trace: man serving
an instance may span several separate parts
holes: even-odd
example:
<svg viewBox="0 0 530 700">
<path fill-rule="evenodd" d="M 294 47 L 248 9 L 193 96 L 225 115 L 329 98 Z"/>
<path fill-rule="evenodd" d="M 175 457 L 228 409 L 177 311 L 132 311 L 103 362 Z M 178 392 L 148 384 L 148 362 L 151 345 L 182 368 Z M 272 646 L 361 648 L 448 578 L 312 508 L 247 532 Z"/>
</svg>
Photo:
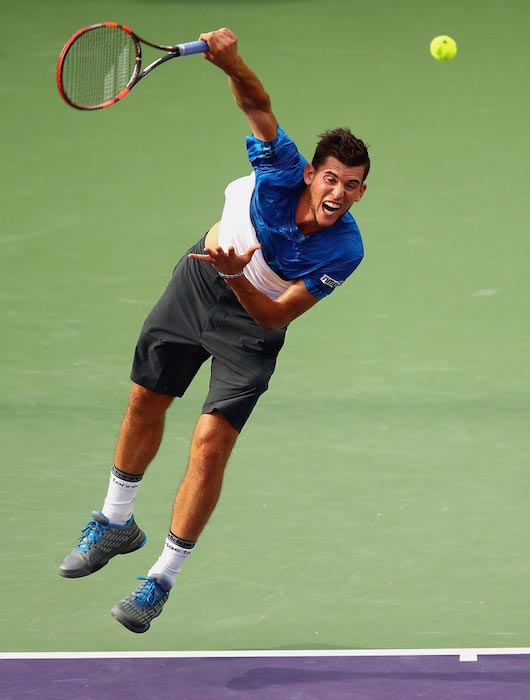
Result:
<svg viewBox="0 0 530 700">
<path fill-rule="evenodd" d="M 132 632 L 145 632 L 162 610 L 184 561 L 189 557 L 218 500 L 228 458 L 259 397 L 267 390 L 289 323 L 339 287 L 363 260 L 362 237 L 349 208 L 364 196 L 370 161 L 366 145 L 344 127 L 322 133 L 310 164 L 278 123 L 263 85 L 239 54 L 235 35 L 227 28 L 200 35 L 210 46 L 205 58 L 226 73 L 236 102 L 247 118 L 253 135 L 247 137 L 247 150 L 253 173 L 228 185 L 221 220 L 178 262 L 169 285 L 145 321 L 136 348 L 131 376 L 133 384 L 118 440 L 106 498 L 101 511 L 94 511 L 77 545 L 59 567 L 59 575 L 72 578 L 86 576 L 102 568 L 113 556 L 138 550 L 147 540 L 133 517 L 133 505 L 145 471 L 157 452 L 163 436 L 165 415 L 174 398 L 182 396 L 202 364 L 211 357 L 210 387 L 192 437 L 188 468 L 176 495 L 169 532 L 161 553 L 137 589 L 114 606 L 111 614 Z"/>
</svg>

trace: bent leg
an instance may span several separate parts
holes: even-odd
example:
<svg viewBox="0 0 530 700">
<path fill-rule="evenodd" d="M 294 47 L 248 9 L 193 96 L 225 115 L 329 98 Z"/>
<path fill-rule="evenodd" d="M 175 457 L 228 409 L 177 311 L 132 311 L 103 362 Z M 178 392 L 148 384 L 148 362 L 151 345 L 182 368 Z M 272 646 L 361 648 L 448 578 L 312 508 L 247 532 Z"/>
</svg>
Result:
<svg viewBox="0 0 530 700">
<path fill-rule="evenodd" d="M 197 540 L 215 507 L 220 495 L 226 465 L 239 433 L 220 412 L 216 412 L 209 414 L 202 414 L 197 423 L 192 440 L 188 468 L 175 498 L 171 528 L 171 532 L 183 539 L 192 542 Z"/>
<path fill-rule="evenodd" d="M 165 422 L 165 413 L 173 401 L 173 397 L 157 393 L 133 383 L 126 412 L 121 427 L 116 448 L 114 464 L 119 469 L 129 474 L 140 475 L 144 473 L 146 469 L 157 453 L 162 440 Z"/>
<path fill-rule="evenodd" d="M 127 410 L 121 428 L 116 451 L 115 464 L 112 468 L 106 497 L 101 511 L 93 511 L 91 520 L 83 530 L 78 546 L 65 558 L 59 567 L 58 574 L 68 578 L 75 578 L 89 575 L 105 566 L 114 556 L 135 551 L 145 544 L 146 538 L 132 516 L 134 500 L 144 472 L 158 450 L 163 435 L 165 413 L 173 398 L 157 394 L 133 383 Z"/>
</svg>

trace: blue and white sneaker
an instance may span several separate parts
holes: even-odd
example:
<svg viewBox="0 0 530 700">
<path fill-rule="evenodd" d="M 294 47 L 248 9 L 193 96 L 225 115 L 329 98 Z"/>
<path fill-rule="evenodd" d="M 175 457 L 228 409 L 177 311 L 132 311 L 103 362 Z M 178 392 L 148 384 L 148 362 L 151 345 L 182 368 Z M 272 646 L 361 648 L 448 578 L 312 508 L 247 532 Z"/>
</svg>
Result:
<svg viewBox="0 0 530 700">
<path fill-rule="evenodd" d="M 155 574 L 151 577 L 137 577 L 143 582 L 135 591 L 115 605 L 111 612 L 112 616 L 129 630 L 135 633 L 144 633 L 149 629 L 151 621 L 160 615 L 169 595 L 171 587 L 168 581 L 159 575 Z"/>
<path fill-rule="evenodd" d="M 90 575 L 105 566 L 111 558 L 119 554 L 124 554 L 132 552 L 142 547 L 147 541 L 146 535 L 137 525 L 133 516 L 123 525 L 112 524 L 101 512 L 93 511 L 91 520 L 83 530 L 77 546 L 63 561 L 59 567 L 58 574 L 68 578 L 75 578 Z"/>
</svg>

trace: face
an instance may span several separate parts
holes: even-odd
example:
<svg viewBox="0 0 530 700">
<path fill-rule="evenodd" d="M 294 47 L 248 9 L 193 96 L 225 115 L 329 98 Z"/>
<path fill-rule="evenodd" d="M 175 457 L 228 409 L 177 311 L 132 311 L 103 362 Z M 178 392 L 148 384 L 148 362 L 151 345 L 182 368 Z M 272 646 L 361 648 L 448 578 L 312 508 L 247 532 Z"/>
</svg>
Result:
<svg viewBox="0 0 530 700">
<path fill-rule="evenodd" d="M 350 209 L 353 203 L 360 201 L 366 189 L 366 185 L 362 183 L 365 169 L 364 165 L 356 166 L 347 166 L 330 155 L 317 170 L 310 164 L 306 165 L 304 172 L 304 180 L 307 186 L 306 192 L 309 207 L 308 216 L 314 220 L 314 225 L 319 228 L 326 228 L 331 226 Z"/>
</svg>

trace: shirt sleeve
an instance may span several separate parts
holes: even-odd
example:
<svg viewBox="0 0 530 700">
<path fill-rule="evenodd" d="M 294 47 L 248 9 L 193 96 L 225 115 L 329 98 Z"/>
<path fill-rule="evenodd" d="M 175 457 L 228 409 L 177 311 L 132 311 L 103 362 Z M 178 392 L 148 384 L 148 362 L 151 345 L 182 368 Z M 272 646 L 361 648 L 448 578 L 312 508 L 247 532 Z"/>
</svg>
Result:
<svg viewBox="0 0 530 700">
<path fill-rule="evenodd" d="M 264 142 L 251 135 L 247 136 L 246 141 L 248 158 L 257 175 L 266 176 L 272 172 L 280 172 L 283 186 L 287 188 L 300 185 L 301 171 L 307 162 L 299 152 L 294 142 L 287 136 L 282 127 L 278 125 L 276 137 L 272 142 Z"/>
<path fill-rule="evenodd" d="M 361 244 L 359 249 L 351 260 L 347 264 L 341 263 L 331 264 L 327 265 L 325 269 L 321 268 L 303 277 L 304 284 L 309 292 L 319 301 L 333 292 L 337 287 L 341 286 L 360 264 L 364 256 L 364 252 Z"/>
</svg>

